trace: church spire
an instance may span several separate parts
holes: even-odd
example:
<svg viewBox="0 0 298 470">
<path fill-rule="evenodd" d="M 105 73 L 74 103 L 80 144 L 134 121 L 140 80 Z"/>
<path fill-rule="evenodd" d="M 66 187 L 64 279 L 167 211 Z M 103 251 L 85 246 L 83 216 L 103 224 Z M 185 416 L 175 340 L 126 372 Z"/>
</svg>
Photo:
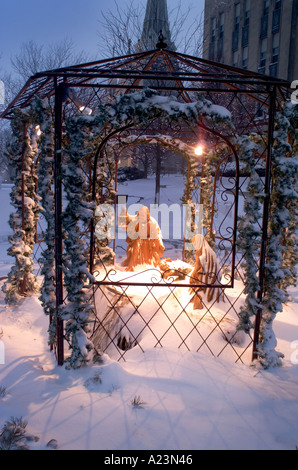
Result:
<svg viewBox="0 0 298 470">
<path fill-rule="evenodd" d="M 169 50 L 176 50 L 175 46 L 171 39 L 171 35 L 169 23 L 167 4 L 167 0 L 148 0 L 147 3 L 146 12 L 143 26 L 143 30 L 141 39 L 140 44 L 142 50 L 151 50 L 156 49 L 156 46 L 159 41 L 160 36 L 162 32 L 164 42 L 166 43 Z"/>
</svg>

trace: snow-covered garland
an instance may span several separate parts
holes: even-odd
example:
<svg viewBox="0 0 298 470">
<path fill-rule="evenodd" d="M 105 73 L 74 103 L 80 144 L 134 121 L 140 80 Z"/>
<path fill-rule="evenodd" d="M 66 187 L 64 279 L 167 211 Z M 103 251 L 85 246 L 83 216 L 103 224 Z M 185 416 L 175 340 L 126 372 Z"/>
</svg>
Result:
<svg viewBox="0 0 298 470">
<path fill-rule="evenodd" d="M 37 150 L 32 144 L 29 134 L 29 130 L 31 123 L 31 118 L 29 110 L 16 109 L 11 123 L 12 133 L 12 139 L 7 149 L 8 157 L 11 166 L 16 172 L 14 183 L 11 193 L 11 203 L 15 209 L 15 212 L 11 214 L 9 221 L 10 226 L 14 232 L 9 238 L 11 246 L 8 250 L 8 254 L 16 259 L 8 275 L 8 279 L 2 288 L 5 293 L 5 300 L 7 304 L 13 304 L 18 302 L 24 295 L 36 292 L 39 287 L 36 277 L 33 272 L 33 261 L 31 257 L 35 242 L 35 231 L 39 210 L 38 198 L 36 194 L 36 167 L 35 162 Z"/>
<path fill-rule="evenodd" d="M 297 235 L 298 219 L 298 197 L 290 198 L 286 205 L 289 212 L 290 220 L 289 226 L 287 228 L 284 233 L 284 242 L 283 267 L 285 270 L 285 275 L 281 285 L 286 294 L 287 298 L 289 297 L 287 290 L 289 286 L 297 286 L 298 278 L 297 266 L 298 254 L 298 239 Z M 292 148 L 292 154 L 298 156 L 298 106 L 288 102 L 284 109 L 285 117 L 289 120 L 288 137 L 288 141 Z M 293 171 L 291 178 L 291 184 L 293 189 L 298 193 L 298 175 L 297 171 Z"/>
<path fill-rule="evenodd" d="M 256 161 L 257 157 L 255 152 L 257 145 L 250 140 L 248 136 L 244 136 L 238 139 L 238 148 L 239 156 L 244 172 L 249 174 L 249 178 L 246 192 L 247 192 L 244 205 L 244 214 L 240 219 L 238 227 L 238 246 L 243 253 L 244 261 L 242 265 L 244 272 L 244 283 L 245 287 L 244 292 L 246 294 L 245 305 L 241 309 L 239 313 L 239 322 L 238 329 L 245 331 L 248 335 L 254 327 L 255 316 L 262 307 L 256 296 L 259 290 L 258 263 L 259 265 L 260 252 L 259 247 L 261 242 L 262 232 L 259 224 L 262 219 L 262 204 L 264 199 L 263 186 L 259 176 L 256 170 Z"/>
<path fill-rule="evenodd" d="M 258 266 L 259 248 L 262 232 L 258 223 L 262 218 L 261 208 L 264 197 L 262 184 L 256 170 L 255 151 L 258 147 L 247 137 L 239 138 L 239 150 L 241 160 L 244 164 L 244 170 L 250 173 L 244 210 L 245 216 L 240 219 L 238 230 L 238 244 L 244 255 L 245 291 L 247 295 L 244 306 L 241 310 L 238 328 L 248 333 L 254 326 L 255 316 L 260 309 L 262 314 L 260 337 L 258 348 L 258 362 L 264 369 L 280 365 L 283 355 L 275 349 L 277 344 L 273 328 L 273 322 L 277 314 L 283 310 L 283 303 L 287 298 L 286 288 L 297 283 L 296 269 L 297 265 L 297 190 L 298 158 L 294 151 L 297 150 L 297 135 L 295 129 L 297 122 L 297 108 L 293 108 L 290 104 L 286 104 L 283 110 L 278 113 L 276 119 L 272 164 L 272 185 L 270 199 L 270 208 L 266 257 L 266 270 L 264 280 L 264 296 L 261 304 L 257 297 L 259 289 Z"/>
<path fill-rule="evenodd" d="M 201 178 L 200 186 L 204 217 L 203 222 L 203 227 L 205 231 L 205 238 L 211 248 L 214 248 L 215 244 L 214 232 L 212 226 L 212 209 L 213 187 L 213 183 L 212 170 L 215 170 L 216 164 L 220 157 L 216 152 L 208 152 L 205 157 L 204 162 L 204 166 L 202 166 L 202 170 L 203 174 Z"/>
<path fill-rule="evenodd" d="M 191 234 L 195 233 L 195 226 L 197 217 L 196 210 L 196 205 L 193 201 L 193 195 L 199 187 L 197 183 L 198 163 L 198 159 L 191 155 L 190 155 L 188 159 L 188 171 L 184 178 L 185 188 L 184 193 L 181 199 L 182 204 L 185 204 L 190 210 L 190 217 L 187 217 L 186 225 L 184 228 L 185 245 L 184 250 L 184 261 L 190 264 L 194 264 L 195 259 L 193 251 L 193 247 L 191 239 Z"/>
<path fill-rule="evenodd" d="M 84 170 L 85 159 L 92 149 L 91 140 L 101 135 L 102 140 L 106 135 L 137 125 L 145 125 L 151 120 L 160 117 L 177 122 L 182 121 L 188 122 L 190 126 L 196 126 L 200 117 L 205 117 L 211 126 L 220 125 L 227 128 L 231 128 L 231 115 L 224 107 L 213 105 L 203 97 L 197 102 L 187 104 L 179 102 L 168 96 L 159 96 L 154 90 L 144 89 L 143 91 L 117 97 L 114 104 L 101 105 L 94 116 L 85 116 L 81 115 L 70 119 L 67 125 L 67 135 L 66 139 L 69 143 L 67 150 L 68 159 L 64 169 L 65 187 L 68 203 L 64 218 L 66 259 L 65 270 L 65 283 L 68 294 L 68 303 L 63 312 L 63 317 L 66 322 L 66 337 L 69 342 L 72 353 L 68 361 L 70 367 L 77 368 L 86 364 L 92 345 L 88 339 L 90 316 L 92 312 L 92 307 L 88 297 L 88 289 L 93 279 L 88 270 L 88 260 L 86 256 L 86 246 L 81 234 L 80 223 L 88 228 L 95 210 L 94 204 L 90 198 L 90 189 Z M 98 171 L 104 176 L 104 169 Z"/>
<path fill-rule="evenodd" d="M 67 305 L 61 308 L 61 317 L 66 321 L 65 330 L 65 335 L 71 350 L 71 355 L 67 360 L 67 367 L 78 368 L 86 364 L 88 355 L 92 349 L 92 345 L 88 339 L 89 329 L 89 320 L 92 314 L 92 309 L 89 299 L 89 282 L 94 280 L 87 268 L 88 263 L 85 239 L 81 224 L 81 221 L 85 227 L 89 227 L 93 214 L 94 205 L 90 201 L 90 186 L 87 180 L 84 167 L 87 155 L 89 155 L 90 149 L 86 144 L 90 139 L 90 134 L 82 122 L 78 123 L 71 118 L 67 123 L 67 134 L 66 139 L 69 143 L 63 168 L 64 175 L 64 185 L 68 202 L 63 218 L 65 252 L 64 263 L 64 280 L 67 293 Z"/>
<path fill-rule="evenodd" d="M 50 320 L 49 333 L 49 344 L 52 345 L 55 343 L 57 321 L 56 316 L 55 268 L 54 264 L 55 256 L 55 229 L 53 179 L 54 141 L 54 137 L 51 108 L 45 101 L 35 98 L 31 105 L 31 115 L 34 122 L 39 124 L 40 134 L 38 141 L 39 152 L 38 157 L 38 193 L 41 198 L 41 206 L 40 210 L 44 217 L 47 225 L 44 235 L 44 240 L 46 247 L 42 250 L 39 262 L 41 265 L 41 272 L 43 279 L 40 298 L 45 314 L 49 316 Z"/>
<path fill-rule="evenodd" d="M 116 165 L 114 153 L 114 149 L 111 145 L 107 145 L 97 163 L 96 174 L 96 184 L 97 188 L 96 193 L 97 196 L 95 202 L 97 208 L 95 214 L 96 233 L 94 250 L 95 250 L 94 264 L 93 269 L 100 269 L 104 266 L 108 266 L 115 263 L 115 255 L 113 251 L 109 246 L 111 239 L 111 233 L 109 233 L 109 229 L 113 227 L 114 205 L 116 195 L 115 188 L 115 177 Z M 98 148 L 101 135 L 95 135 L 90 156 L 90 163 L 92 168 L 94 165 L 94 156 Z M 98 231 L 99 229 L 100 235 L 99 237 Z"/>
<path fill-rule="evenodd" d="M 284 244 L 289 227 L 297 227 L 297 214 L 291 214 L 288 208 L 289 203 L 297 204 L 297 191 L 298 156 L 293 155 L 293 149 L 289 141 L 290 122 L 285 109 L 277 114 L 274 138 L 272 165 L 272 182 L 270 214 L 268 232 L 268 240 L 264 288 L 263 309 L 261 327 L 261 340 L 258 349 L 259 361 L 264 368 L 280 365 L 283 355 L 275 350 L 277 341 L 273 329 L 273 322 L 277 314 L 283 310 L 283 303 L 286 299 L 285 292 L 282 288 L 282 282 L 291 275 L 288 266 L 284 262 L 284 255 L 290 247 Z M 297 264 L 297 257 L 292 258 L 293 251 L 290 256 L 292 265 Z"/>
</svg>

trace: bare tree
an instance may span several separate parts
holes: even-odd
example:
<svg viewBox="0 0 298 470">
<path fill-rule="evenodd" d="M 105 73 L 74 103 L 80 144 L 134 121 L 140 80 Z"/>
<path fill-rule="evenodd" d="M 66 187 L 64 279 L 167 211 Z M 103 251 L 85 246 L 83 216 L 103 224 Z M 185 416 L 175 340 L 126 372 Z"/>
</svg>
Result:
<svg viewBox="0 0 298 470">
<path fill-rule="evenodd" d="M 178 51 L 184 53 L 201 57 L 203 53 L 203 44 L 204 22 L 204 12 L 202 11 L 198 17 L 193 12 L 193 8 L 189 6 L 188 8 L 182 7 L 182 3 L 181 0 L 176 7 L 169 11 L 171 33 L 173 42 L 175 42 Z"/>
<path fill-rule="evenodd" d="M 144 4 L 135 3 L 135 0 L 131 0 L 127 3 L 119 5 L 117 1 L 115 0 L 115 7 L 114 11 L 110 10 L 106 12 L 101 11 L 101 18 L 99 21 L 100 28 L 98 33 L 100 41 L 99 45 L 102 53 L 108 57 L 119 56 L 139 51 L 142 47 L 140 41 L 142 34 L 144 15 L 145 17 L 145 8 Z M 169 11 L 169 18 L 172 40 L 176 45 L 178 51 L 180 52 L 198 55 L 202 55 L 203 21 L 203 13 L 198 17 L 194 15 L 191 7 L 186 8 L 182 6 L 182 0 L 178 5 Z"/>
<path fill-rule="evenodd" d="M 144 5 L 137 4 L 136 6 L 134 0 L 130 0 L 130 2 L 121 7 L 115 0 L 115 12 L 108 10 L 105 12 L 101 11 L 101 18 L 99 21 L 100 28 L 99 32 L 100 46 L 101 52 L 108 57 L 119 56 L 134 52 L 133 49 L 140 39 L 142 32 L 142 21 L 145 12 Z"/>
<path fill-rule="evenodd" d="M 40 71 L 55 69 L 68 65 L 78 64 L 86 61 L 86 54 L 84 51 L 78 52 L 75 49 L 75 45 L 71 39 L 65 38 L 63 41 L 50 44 L 46 46 L 30 41 L 23 43 L 21 47 L 20 52 L 11 58 L 12 68 L 19 78 L 20 77 L 23 82 L 33 75 Z"/>
<path fill-rule="evenodd" d="M 8 170 L 9 166 L 5 150 L 6 150 L 7 143 L 11 137 L 11 132 L 9 124 L 6 120 L 0 118 L 0 182 L 9 177 Z M 0 78 L 4 86 L 4 102 L 2 105 L 0 102 L 0 114 L 4 111 L 7 106 L 12 100 L 19 90 L 20 88 L 20 81 L 15 79 L 12 74 L 4 71 L 0 61 Z"/>
<path fill-rule="evenodd" d="M 31 41 L 23 43 L 18 54 L 11 58 L 12 70 L 14 73 L 8 73 L 2 70 L 0 63 L 0 78 L 4 84 L 5 88 L 5 101 L 4 105 L 0 105 L 0 114 L 17 94 L 29 77 L 40 71 L 53 69 L 69 65 L 81 63 L 87 61 L 87 54 L 83 51 L 77 53 L 74 42 L 66 37 L 63 41 L 50 44 L 46 46 Z M 8 123 L 4 120 L 0 120 L 0 179 L 6 178 L 8 174 L 8 163 L 6 157 L 5 148 L 11 136 L 11 132 Z"/>
</svg>

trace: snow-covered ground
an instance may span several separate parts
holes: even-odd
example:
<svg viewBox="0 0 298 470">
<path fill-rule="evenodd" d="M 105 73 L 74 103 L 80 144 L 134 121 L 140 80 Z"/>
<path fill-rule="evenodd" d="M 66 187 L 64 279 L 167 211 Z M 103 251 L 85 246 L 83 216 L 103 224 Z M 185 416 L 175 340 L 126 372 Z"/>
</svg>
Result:
<svg viewBox="0 0 298 470">
<path fill-rule="evenodd" d="M 60 450 L 168 450 L 235 449 L 295 450 L 298 445 L 298 316 L 297 311 L 298 289 L 291 289 L 292 300 L 277 317 L 275 328 L 279 349 L 285 356 L 283 367 L 268 371 L 254 369 L 249 362 L 241 364 L 222 358 L 215 358 L 204 352 L 197 353 L 179 350 L 169 346 L 161 349 L 149 347 L 143 354 L 139 348 L 131 349 L 125 356 L 126 362 L 118 362 L 105 355 L 103 363 L 72 371 L 57 366 L 52 352 L 48 350 L 47 339 L 48 320 L 44 315 L 37 295 L 26 299 L 17 307 L 7 307 L 4 302 L 4 294 L 0 292 L 0 330 L 3 334 L 0 343 L 0 430 L 11 417 L 22 418 L 28 422 L 27 433 L 40 437 L 37 442 L 30 443 L 30 449 L 46 451 L 48 442 L 55 439 Z M 6 253 L 9 230 L 7 223 L 9 211 L 9 188 L 2 187 L 0 191 L 1 213 L 0 240 L 0 277 L 6 275 L 10 266 L 10 260 Z M 146 189 L 146 182 L 140 180 L 119 188 L 119 192 L 132 195 L 127 203 L 138 202 L 145 203 L 149 193 Z M 163 181 L 167 187 L 163 189 L 169 200 L 175 203 L 182 186 L 172 177 Z"/>
</svg>

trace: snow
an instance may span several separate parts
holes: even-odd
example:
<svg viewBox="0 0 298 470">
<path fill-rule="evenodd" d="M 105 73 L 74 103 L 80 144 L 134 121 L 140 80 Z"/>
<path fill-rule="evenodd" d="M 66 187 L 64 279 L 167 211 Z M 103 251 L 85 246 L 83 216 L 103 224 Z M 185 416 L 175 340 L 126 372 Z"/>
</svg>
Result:
<svg viewBox="0 0 298 470">
<path fill-rule="evenodd" d="M 206 352 L 197 352 L 178 349 L 171 342 L 162 348 L 148 344 L 144 353 L 138 348 L 131 349 L 125 356 L 126 362 L 105 355 L 103 362 L 77 370 L 67 370 L 56 365 L 55 359 L 47 344 L 48 319 L 44 314 L 37 295 L 24 299 L 18 307 L 7 307 L 4 302 L 4 294 L 0 292 L 0 340 L 4 352 L 4 358 L 0 359 L 0 388 L 5 388 L 5 393 L 0 395 L 0 430 L 11 417 L 21 417 L 28 422 L 27 433 L 39 436 L 39 441 L 30 443 L 30 448 L 34 450 L 46 450 L 48 442 L 55 438 L 59 450 L 110 450 L 116 451 L 151 450 L 295 450 L 298 445 L 298 318 L 297 311 L 298 293 L 297 288 L 291 288 L 291 300 L 273 323 L 278 343 L 277 347 L 285 356 L 282 367 L 264 371 L 252 367 L 248 359 L 243 365 L 230 358 L 216 358 Z M 7 223 L 9 212 L 8 204 L 9 188 L 3 186 L 0 191 L 2 223 L 0 227 L 0 276 L 6 276 L 10 266 L 10 258 L 6 255 L 7 239 L 10 229 Z M 139 180 L 119 187 L 119 194 L 131 194 L 128 203 L 137 202 L 145 203 L 151 199 L 152 180 L 145 181 Z M 175 202 L 180 196 L 178 189 L 184 187 L 172 176 L 161 181 L 167 188 L 162 189 L 167 196 L 163 202 Z M 141 406 L 134 406 L 131 401 L 140 396 Z M 238 283 L 231 295 L 237 296 Z M 168 244 L 172 248 L 175 255 L 176 246 Z"/>
</svg>

